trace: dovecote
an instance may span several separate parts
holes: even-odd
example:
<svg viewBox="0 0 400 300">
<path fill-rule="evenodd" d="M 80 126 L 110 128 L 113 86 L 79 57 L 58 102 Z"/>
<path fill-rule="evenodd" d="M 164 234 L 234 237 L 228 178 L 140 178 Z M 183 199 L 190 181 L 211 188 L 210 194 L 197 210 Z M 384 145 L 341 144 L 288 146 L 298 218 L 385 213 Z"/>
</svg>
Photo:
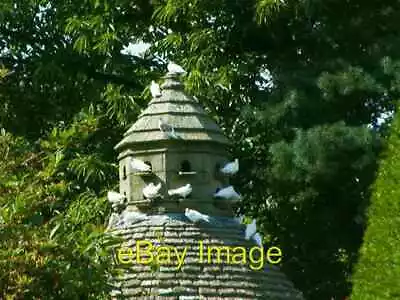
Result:
<svg viewBox="0 0 400 300">
<path fill-rule="evenodd" d="M 198 210 L 203 213 L 228 216 L 232 216 L 232 209 L 221 209 L 215 206 L 212 196 L 216 189 L 227 183 L 224 178 L 216 170 L 217 166 L 223 166 L 228 160 L 228 149 L 230 143 L 214 120 L 208 115 L 198 101 L 184 92 L 184 88 L 177 75 L 169 73 L 164 77 L 164 82 L 161 86 L 161 96 L 153 99 L 149 102 L 148 106 L 139 116 L 137 120 L 125 134 L 121 142 L 117 144 L 115 148 L 119 153 L 120 179 L 120 193 L 126 195 L 128 200 L 128 205 L 131 209 L 146 212 L 183 212 L 186 207 Z M 145 199 L 142 194 L 143 188 L 151 182 L 162 183 L 160 202 L 154 203 Z M 192 194 L 183 203 L 169 197 L 168 190 L 177 188 L 189 183 L 192 187 Z M 133 158 L 141 160 L 151 166 L 151 172 L 133 172 L 130 167 L 130 162 Z M 160 118 L 174 128 L 180 139 L 174 139 L 167 136 L 160 130 L 159 125 Z"/>
</svg>

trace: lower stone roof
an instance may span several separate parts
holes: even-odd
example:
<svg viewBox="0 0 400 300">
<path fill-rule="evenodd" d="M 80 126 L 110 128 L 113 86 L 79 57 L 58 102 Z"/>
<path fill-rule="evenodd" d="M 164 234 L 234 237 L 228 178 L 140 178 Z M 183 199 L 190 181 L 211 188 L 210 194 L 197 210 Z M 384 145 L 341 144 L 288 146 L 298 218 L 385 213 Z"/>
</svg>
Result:
<svg viewBox="0 0 400 300">
<path fill-rule="evenodd" d="M 276 266 L 267 264 L 260 270 L 251 270 L 247 257 L 247 264 L 237 264 L 227 263 L 225 254 L 221 256 L 221 262 L 217 262 L 215 254 L 211 257 L 211 262 L 207 262 L 207 246 L 230 246 L 245 247 L 248 255 L 250 248 L 256 246 L 253 242 L 245 240 L 244 235 L 245 226 L 238 223 L 231 218 L 213 217 L 211 223 L 192 224 L 183 214 L 163 215 L 152 215 L 138 221 L 123 229 L 113 229 L 112 234 L 123 237 L 124 242 L 113 250 L 116 254 L 118 247 L 132 251 L 132 263 L 124 264 L 114 261 L 121 267 L 122 275 L 118 278 L 113 278 L 114 293 L 114 299 L 272 299 L 303 299 L 302 295 Z M 186 254 L 181 268 L 177 270 L 177 260 L 174 254 L 169 262 L 165 259 L 158 264 L 154 260 L 150 264 L 136 263 L 136 246 L 138 241 L 150 242 L 154 246 L 166 246 L 175 247 L 181 255 L 186 247 Z M 203 241 L 204 261 L 200 263 L 199 258 L 200 245 L 199 241 Z M 138 255 L 143 255 L 141 250 Z"/>
</svg>

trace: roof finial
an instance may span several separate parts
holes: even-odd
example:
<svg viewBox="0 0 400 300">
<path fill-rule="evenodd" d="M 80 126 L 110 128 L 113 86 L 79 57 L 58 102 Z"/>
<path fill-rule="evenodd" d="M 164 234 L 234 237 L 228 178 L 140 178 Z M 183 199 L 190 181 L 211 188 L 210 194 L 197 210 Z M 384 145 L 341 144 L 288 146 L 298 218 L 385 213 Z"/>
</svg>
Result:
<svg viewBox="0 0 400 300">
<path fill-rule="evenodd" d="M 183 85 L 179 78 L 180 74 L 171 72 L 167 72 L 165 76 L 163 77 L 165 80 L 164 82 L 161 86 L 161 88 L 165 90 L 168 89 L 172 89 L 179 90 L 183 89 Z"/>
<path fill-rule="evenodd" d="M 169 62 L 167 66 L 168 72 L 169 73 L 171 73 L 179 75 L 185 75 L 187 72 L 180 66 L 172 62 Z"/>
</svg>

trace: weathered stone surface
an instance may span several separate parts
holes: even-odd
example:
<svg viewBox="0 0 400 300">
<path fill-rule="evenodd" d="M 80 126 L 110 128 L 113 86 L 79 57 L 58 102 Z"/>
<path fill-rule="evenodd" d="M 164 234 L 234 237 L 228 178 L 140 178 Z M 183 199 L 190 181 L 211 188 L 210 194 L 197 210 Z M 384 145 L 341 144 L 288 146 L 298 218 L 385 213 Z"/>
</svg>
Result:
<svg viewBox="0 0 400 300">
<path fill-rule="evenodd" d="M 228 245 L 243 246 L 248 250 L 255 245 L 244 239 L 243 226 L 232 222 L 226 222 L 225 218 L 220 219 L 221 224 L 226 225 L 211 229 L 190 223 L 183 218 L 173 217 L 147 216 L 149 218 L 123 231 L 127 242 L 124 246 L 130 246 L 136 258 L 136 242 L 143 240 L 156 242 L 161 239 L 163 241 L 152 246 L 165 246 L 176 247 L 180 253 L 186 248 L 186 254 L 182 268 L 177 270 L 177 261 L 175 257 L 171 257 L 170 263 L 158 265 L 152 268 L 152 263 L 145 265 L 135 262 L 129 267 L 132 272 L 128 272 L 116 281 L 120 283 L 123 299 L 151 299 L 143 297 L 157 297 L 153 299 L 166 299 L 164 293 L 170 290 L 173 295 L 169 295 L 170 299 L 182 299 L 182 297 L 197 297 L 197 299 L 303 299 L 301 293 L 296 290 L 284 274 L 280 272 L 278 266 L 266 264 L 261 270 L 251 270 L 248 259 L 246 264 L 231 264 L 226 261 L 226 255 L 221 255 L 221 262 L 217 262 L 216 257 L 213 257 L 212 262 L 199 263 L 199 241 L 203 242 L 204 251 L 210 246 L 221 246 Z M 163 296 L 157 294 L 159 289 L 163 289 Z M 156 223 L 163 219 L 163 227 Z M 116 231 L 112 233 L 119 235 L 122 231 Z M 168 240 L 169 235 L 176 237 Z M 204 237 L 197 233 L 202 232 Z"/>
<path fill-rule="evenodd" d="M 216 123 L 204 110 L 198 102 L 193 98 L 184 93 L 182 84 L 172 76 L 166 76 L 165 82 L 162 86 L 163 88 L 161 97 L 152 99 L 146 109 L 140 114 L 136 123 L 127 131 L 123 140 L 116 146 L 116 150 L 120 150 L 138 143 L 164 141 L 169 139 L 159 130 L 158 123 L 160 116 L 166 122 L 174 125 L 177 133 L 181 135 L 183 140 L 188 141 L 206 141 L 225 145 L 229 145 L 230 143 Z"/>
</svg>

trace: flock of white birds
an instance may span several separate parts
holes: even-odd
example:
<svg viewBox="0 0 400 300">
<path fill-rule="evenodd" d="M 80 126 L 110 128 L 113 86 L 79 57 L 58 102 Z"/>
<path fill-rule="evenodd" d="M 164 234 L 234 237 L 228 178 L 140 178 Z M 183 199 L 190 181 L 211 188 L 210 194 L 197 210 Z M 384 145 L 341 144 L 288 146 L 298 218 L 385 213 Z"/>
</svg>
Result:
<svg viewBox="0 0 400 300">
<path fill-rule="evenodd" d="M 109 227 L 114 224 L 118 228 L 126 228 L 130 225 L 146 219 L 146 214 L 138 212 L 124 210 L 120 216 L 114 212 L 111 217 L 109 223 Z M 241 195 L 236 192 L 233 186 L 229 186 L 217 190 L 214 194 L 214 198 L 232 201 L 237 201 L 241 199 Z M 153 200 L 161 196 L 160 191 L 162 187 L 161 181 L 158 184 L 150 183 L 143 188 L 142 192 L 145 199 Z M 245 235 L 246 240 L 253 239 L 260 247 L 262 244 L 262 236 L 257 231 L 256 221 L 254 220 L 246 226 Z M 196 223 L 202 222 L 211 223 L 211 217 L 192 209 L 186 208 L 185 215 L 191 222 Z M 174 189 L 167 190 L 168 195 L 186 199 L 192 192 L 192 185 L 189 183 L 185 185 Z M 175 128 L 160 118 L 159 121 L 159 129 L 167 138 L 178 139 L 182 137 L 175 132 Z M 125 196 L 113 191 L 109 191 L 107 195 L 108 200 L 111 204 L 114 211 L 128 200 Z M 140 160 L 133 158 L 129 164 L 133 172 L 144 173 L 148 173 L 152 171 L 151 166 Z M 231 176 L 235 174 L 239 171 L 239 159 L 233 161 L 228 163 L 220 169 L 221 173 L 227 176 Z M 186 74 L 186 71 L 180 66 L 170 61 L 167 67 L 169 73 L 180 75 Z M 157 98 L 161 96 L 161 90 L 159 85 L 153 80 L 150 87 L 151 94 L 153 98 Z M 243 216 L 236 218 L 240 224 L 243 220 Z"/>
</svg>

